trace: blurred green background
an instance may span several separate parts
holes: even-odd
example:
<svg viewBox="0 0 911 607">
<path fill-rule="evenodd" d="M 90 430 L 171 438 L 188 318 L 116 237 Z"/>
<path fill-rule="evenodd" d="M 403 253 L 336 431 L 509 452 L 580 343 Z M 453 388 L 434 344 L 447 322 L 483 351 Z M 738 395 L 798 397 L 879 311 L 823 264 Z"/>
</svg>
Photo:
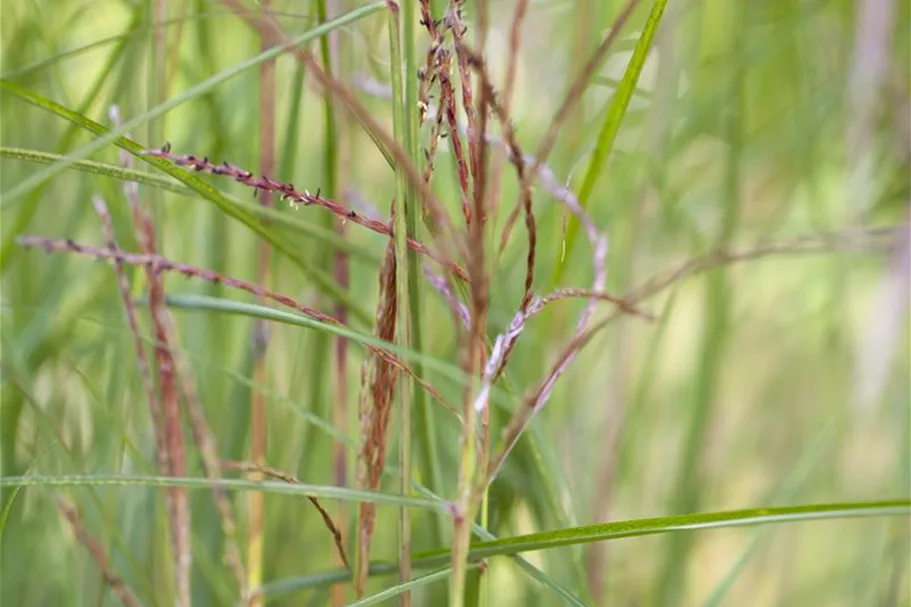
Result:
<svg viewBox="0 0 911 607">
<path fill-rule="evenodd" d="M 491 492 L 491 530 L 497 537 L 596 522 L 750 507 L 906 497 L 911 493 L 907 252 L 777 253 L 682 280 L 643 303 L 660 321 L 621 317 L 596 337 L 561 379 L 549 403 L 533 423 L 534 445 L 517 448 Z M 587 210 L 610 241 L 608 291 L 622 294 L 721 246 L 744 252 L 763 244 L 871 226 L 898 226 L 908 247 L 909 157 L 909 6 L 891 1 L 769 0 L 759 3 L 707 0 L 670 2 L 609 160 L 600 167 Z M 29 234 L 104 246 L 91 196 L 107 199 L 121 246 L 137 251 L 121 180 L 70 169 L 2 206 L 2 474 L 154 474 L 154 447 L 132 339 L 110 265 L 85 258 L 24 249 L 14 239 Z M 907 518 L 803 523 L 643 538 L 529 554 L 528 560 L 599 605 L 909 605 Z M 258 35 L 218 1 L 2 1 L 2 78 L 108 126 L 112 104 L 127 121 L 261 51 Z M 249 317 L 174 308 L 180 340 L 223 459 L 246 459 L 251 390 L 267 394 L 267 463 L 312 484 L 333 483 L 331 340 L 321 333 L 277 324 L 272 331 L 265 385 L 253 382 Z M 329 131 L 320 90 L 289 54 L 276 60 L 277 178 L 336 197 L 349 190 L 387 216 L 396 180 L 368 135 L 337 106 L 334 120 L 348 135 L 343 179 L 332 192 L 325 176 L 339 131 Z M 54 506 L 54 487 L 30 487 L 16 495 L 2 531 L 2 602 L 11 605 L 112 605 L 118 603 Z M 621 3 L 601 0 L 532 0 L 525 22 L 512 112 L 521 145 L 533 154 L 575 75 L 609 29 Z M 258 67 L 240 73 L 130 132 L 135 141 L 258 170 L 261 115 Z M 143 604 L 167 605 L 169 569 L 161 490 L 145 487 L 62 488 Z M 155 216 L 161 252 L 170 259 L 255 281 L 258 236 L 201 198 L 142 184 L 139 196 Z M 301 498 L 266 495 L 265 578 L 267 584 L 334 568 L 332 541 L 317 512 Z M 578 193 L 614 91 L 645 23 L 649 3 L 643 3 L 562 132 L 548 167 Z M 4 91 L 0 98 L 2 191 L 6 194 L 45 167 L 13 156 L 13 148 L 66 154 L 92 141 L 89 133 Z M 335 31 L 328 40 L 335 71 L 374 115 L 391 129 L 391 105 L 358 85 L 365 76 L 388 87 L 387 22 L 380 11 Z M 537 292 L 592 285 L 591 251 L 581 230 L 563 243 L 565 209 L 540 185 L 533 201 L 539 229 Z M 556 303 L 529 323 L 507 369 L 516 395 L 534 389 L 570 336 L 584 301 Z M 208 492 L 193 491 L 194 605 L 233 605 L 234 584 L 220 560 L 220 527 Z M 279 207 L 297 223 L 273 223 L 304 263 L 331 273 L 332 241 L 322 237 L 336 220 L 317 208 Z M 525 251 L 524 228 L 518 225 L 491 278 L 491 336 L 504 330 L 521 299 Z M 366 253 L 351 256 L 349 296 L 373 319 L 383 238 L 348 224 L 345 238 Z M 424 356 L 459 364 L 453 321 L 441 296 L 424 283 Z M 492 605 L 560 605 L 505 558 L 491 561 Z M 334 302 L 299 264 L 276 252 L 270 286 L 317 309 L 331 312 Z M 487 60 L 497 83 L 502 82 L 514 2 L 491 1 Z M 453 415 L 438 409 L 433 416 L 446 497 L 454 496 L 459 426 Z M 459 200 L 455 166 L 447 144 L 441 147 L 433 188 L 457 218 Z M 316 23 L 316 2 L 275 1 L 276 18 L 292 36 Z M 165 282 L 168 292 L 255 301 L 245 293 L 172 275 Z M 347 434 L 355 445 L 361 349 L 349 347 Z M 395 510 L 381 507 L 374 557 L 393 560 L 396 553 Z M 326 590 L 303 589 L 274 596 L 275 605 L 329 605 Z M 430 514 L 415 514 L 415 550 L 433 549 Z M 220 191 L 252 204 L 252 192 L 217 177 L 201 177 Z M 429 378 L 452 403 L 459 403 L 462 387 L 431 371 Z M 164 54 L 157 54 L 152 24 L 162 7 L 167 16 Z M 511 208 L 517 192 L 515 176 L 506 170 L 501 205 Z M 107 145 L 89 159 L 118 166 L 117 149 Z M 350 2 L 327 2 L 330 19 L 354 8 Z M 436 604 L 432 586 L 415 594 L 416 604 Z M 246 500 L 234 494 L 242 538 Z M 352 328 L 370 333 L 372 324 L 350 314 Z M 198 455 L 190 452 L 191 476 L 202 476 Z M 427 48 L 426 32 L 417 30 L 418 53 Z M 145 278 L 131 268 L 137 296 Z M 390 585 L 391 578 L 376 578 L 373 591 Z M 353 508 L 327 501 L 330 512 Z"/>
</svg>

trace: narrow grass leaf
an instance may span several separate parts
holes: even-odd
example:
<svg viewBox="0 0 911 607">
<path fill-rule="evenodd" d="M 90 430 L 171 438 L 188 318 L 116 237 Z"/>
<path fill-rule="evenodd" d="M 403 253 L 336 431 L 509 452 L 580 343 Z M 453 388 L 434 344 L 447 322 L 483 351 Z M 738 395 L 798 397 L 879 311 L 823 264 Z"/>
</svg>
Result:
<svg viewBox="0 0 911 607">
<path fill-rule="evenodd" d="M 255 482 L 237 479 L 180 478 L 174 477 L 130 475 L 61 475 L 55 476 L 33 475 L 6 477 L 0 478 L 0 487 L 28 486 L 33 487 L 102 487 L 133 487 L 137 486 L 158 487 L 182 487 L 190 489 L 209 489 L 216 487 L 234 491 L 259 491 L 272 494 L 283 494 L 353 502 L 369 502 L 383 505 L 434 510 L 447 512 L 448 508 L 446 503 L 435 500 L 329 486 L 294 484 L 276 481 Z"/>
<path fill-rule="evenodd" d="M 393 586 L 380 592 L 349 604 L 348 607 L 366 607 L 370 605 L 374 605 L 399 596 L 414 589 L 449 577 L 451 573 L 451 567 L 446 567 L 404 583 Z"/>
<path fill-rule="evenodd" d="M 668 0 L 656 0 L 641 34 L 637 42 L 628 66 L 612 98 L 604 119 L 595 148 L 590 159 L 578 197 L 580 207 L 586 209 L 597 182 L 604 172 L 604 165 L 613 150 L 613 146 L 631 100 L 636 90 L 636 86 L 658 29 Z M 559 284 L 565 267 L 565 260 L 570 259 L 572 250 L 580 226 L 577 218 L 571 217 L 568 224 L 565 239 L 565 251 L 561 256 L 562 261 L 557 264 L 553 284 Z"/>
</svg>

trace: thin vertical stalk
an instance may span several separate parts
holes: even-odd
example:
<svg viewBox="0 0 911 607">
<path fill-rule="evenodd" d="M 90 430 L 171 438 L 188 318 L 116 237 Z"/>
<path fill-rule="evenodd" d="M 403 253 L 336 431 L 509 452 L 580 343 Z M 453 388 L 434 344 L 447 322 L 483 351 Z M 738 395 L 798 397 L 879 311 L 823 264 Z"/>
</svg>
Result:
<svg viewBox="0 0 911 607">
<path fill-rule="evenodd" d="M 318 337 L 315 355 L 320 359 L 331 360 L 333 384 L 331 404 L 332 408 L 331 417 L 333 426 L 343 433 L 347 430 L 347 340 L 338 338 L 331 342 L 332 356 L 325 356 L 322 351 L 329 346 L 328 335 Z M 323 157 L 324 172 L 322 186 L 329 196 L 334 197 L 346 206 L 344 188 L 339 186 L 340 142 L 340 125 L 331 96 L 325 95 L 324 100 L 324 127 L 325 133 Z M 339 289 L 347 289 L 349 281 L 349 257 L 340 250 L 332 254 L 327 251 L 320 261 L 327 273 L 332 274 Z M 347 453 L 345 447 L 336 441 L 332 445 L 332 467 L 334 485 L 341 487 L 347 486 Z M 333 77 L 334 71 L 329 36 L 320 37 L 320 52 L 323 68 L 328 76 Z M 331 590 L 331 602 L 334 607 L 340 607 L 346 603 L 345 586 L 337 583 Z M 340 236 L 344 236 L 345 226 L 344 222 L 336 222 L 331 214 L 326 214 L 323 219 L 325 227 L 335 230 Z M 315 0 L 318 23 L 323 24 L 328 21 L 326 0 Z M 338 303 L 334 308 L 334 315 L 341 323 L 347 323 L 347 308 Z M 337 523 L 342 532 L 347 529 L 344 506 L 337 511 Z M 313 404 L 321 401 L 323 380 L 321 376 L 315 384 L 319 390 Z M 335 555 L 336 565 L 344 566 L 339 557 Z"/>
<path fill-rule="evenodd" d="M 271 60 L 263 63 L 260 68 L 260 175 L 273 175 L 275 167 L 275 61 Z M 261 595 L 256 592 L 263 580 L 264 526 L 264 495 L 255 491 L 248 495 L 248 588 L 251 593 L 251 605 L 262 605 Z M 250 459 L 255 465 L 262 466 L 266 464 L 266 434 L 265 393 L 260 390 L 252 390 Z M 252 337 L 254 380 L 257 385 L 266 385 L 266 368 L 269 337 L 266 322 L 257 319 L 254 324 Z M 267 242 L 261 241 L 258 246 L 256 272 L 256 283 L 266 289 L 269 282 L 271 250 Z M 263 189 L 260 193 L 259 204 L 264 207 L 272 207 L 272 193 Z M 264 31 L 261 40 L 261 50 L 267 50 L 274 43 Z M 264 11 L 269 12 L 271 0 L 262 0 L 261 5 Z M 254 472 L 250 480 L 263 481 L 262 473 Z"/>
<path fill-rule="evenodd" d="M 407 246 L 408 223 L 407 212 L 410 187 L 404 173 L 397 168 L 396 173 L 397 186 L 393 223 L 396 266 L 395 278 L 399 304 L 396 312 L 398 329 L 396 342 L 403 347 L 409 347 L 409 309 L 402 303 L 409 292 L 408 281 L 409 256 Z M 395 139 L 407 148 L 414 129 L 408 126 L 406 116 L 412 108 L 407 107 L 402 75 L 403 62 L 401 41 L 402 25 L 399 5 L 390 1 L 388 7 L 393 108 L 393 129 Z M 410 382 L 402 381 L 398 387 L 400 458 L 400 491 L 404 496 L 411 492 L 411 419 Z M 403 506 L 400 510 L 399 525 L 399 578 L 402 584 L 411 580 L 411 512 Z M 412 22 L 408 24 L 406 38 L 413 38 L 414 9 L 411 5 L 409 12 Z M 401 596 L 401 606 L 408 607 L 411 603 L 411 592 L 406 590 Z M 411 62 L 414 62 L 413 39 L 410 45 Z M 410 83 L 414 76 L 411 69 L 408 79 Z M 416 100 L 416 89 L 412 83 L 413 95 Z M 409 295 L 409 302 L 415 298 Z"/>
<path fill-rule="evenodd" d="M 477 122 L 469 125 L 469 150 L 476 149 L 476 169 L 474 173 L 473 204 L 470 221 L 467 226 L 469 251 L 469 286 L 471 309 L 469 333 L 464 344 L 462 366 L 467 378 L 463 396 L 463 403 L 458 486 L 453 517 L 452 568 L 449 590 L 450 607 L 464 606 L 468 565 L 467 561 L 472 525 L 479 500 L 474 492 L 474 482 L 479 462 L 477 415 L 475 397 L 481 384 L 479 375 L 485 350 L 485 331 L 487 318 L 488 278 L 486 268 L 484 228 L 486 215 L 485 201 L 486 196 L 487 147 L 485 138 L 489 97 L 489 87 L 481 86 L 477 106 Z M 465 93 L 465 82 L 463 79 L 463 98 L 466 103 L 465 111 L 472 101 Z M 481 30 L 487 28 L 482 9 Z M 457 13 L 463 3 L 454 1 Z"/>
<path fill-rule="evenodd" d="M 414 33 L 416 22 L 415 1 L 403 4 L 402 18 L 404 58 L 405 65 L 404 100 L 405 114 L 406 152 L 419 167 L 418 122 L 418 63 Z M 417 430 L 419 453 L 418 458 L 422 480 L 430 490 L 439 493 L 441 489 L 441 469 L 438 461 L 433 407 L 422 390 L 415 385 L 413 392 L 413 402 L 414 424 Z M 419 287 L 420 275 L 420 263 L 415 252 L 408 250 L 409 257 L 407 266 L 410 343 L 412 351 L 423 352 L 422 317 L 422 304 Z M 405 221 L 408 239 L 417 239 L 417 215 L 416 208 L 420 203 L 414 189 L 409 187 L 405 210 Z M 444 545 L 444 523 L 441 517 L 432 515 L 431 532 L 433 545 Z M 417 378 L 424 378 L 423 364 L 418 359 L 412 365 Z"/>
<path fill-rule="evenodd" d="M 486 272 L 483 257 L 483 251 L 488 210 L 493 205 L 488 202 L 488 196 L 496 197 L 498 193 L 491 191 L 491 182 L 496 182 L 496 170 L 493 166 L 493 179 L 488 179 L 488 173 L 492 171 L 488 166 L 488 158 L 487 121 L 489 104 L 496 101 L 490 98 L 491 90 L 482 84 L 477 100 L 478 132 L 473 134 L 475 140 L 473 147 L 477 147 L 478 168 L 475 177 L 475 208 L 474 216 L 478 225 L 469 228 L 472 233 L 471 237 L 479 259 L 477 266 L 478 276 L 472 276 L 472 280 L 480 280 L 480 274 Z M 480 426 L 481 432 L 478 456 L 478 468 L 482 475 L 486 474 L 490 457 L 490 407 L 486 406 L 480 413 Z M 483 62 L 489 27 L 488 0 L 477 0 L 478 55 Z M 487 607 L 489 595 L 489 577 L 482 568 L 477 570 L 478 582 L 476 589 L 477 594 L 473 602 L 481 607 Z M 489 523 L 489 485 L 485 485 L 480 499 L 480 527 L 486 531 Z M 477 325 L 476 346 L 479 350 L 478 365 L 480 370 L 483 364 L 481 359 L 486 353 L 484 325 Z M 527 283 L 522 305 L 528 302 L 530 283 Z M 533 240 L 529 242 L 529 255 L 534 255 L 535 246 Z M 520 155 L 516 154 L 516 167 L 521 167 Z M 481 306 L 481 300 L 476 300 L 473 307 Z M 505 119 L 509 118 L 509 110 L 507 106 Z M 530 198 L 528 198 L 528 212 L 530 213 Z M 470 499 L 475 504 L 476 498 L 472 495 Z M 467 521 L 470 526 L 473 522 L 473 517 Z M 534 274 L 530 269 L 529 278 Z M 486 292 L 481 296 L 486 298 Z M 473 484 L 473 478 L 468 481 Z"/>
</svg>

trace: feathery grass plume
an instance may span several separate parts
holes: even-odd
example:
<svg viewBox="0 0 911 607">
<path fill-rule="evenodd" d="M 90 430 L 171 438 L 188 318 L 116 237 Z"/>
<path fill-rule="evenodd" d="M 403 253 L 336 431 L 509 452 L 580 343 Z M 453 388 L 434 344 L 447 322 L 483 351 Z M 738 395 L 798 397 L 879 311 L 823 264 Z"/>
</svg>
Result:
<svg viewBox="0 0 911 607">
<path fill-rule="evenodd" d="M 468 145 L 470 172 L 475 189 L 479 184 L 479 173 L 483 170 L 481 163 L 479 142 L 483 136 L 485 129 L 477 129 L 478 115 L 473 96 L 469 58 L 461 52 L 461 46 L 468 27 L 463 22 L 463 11 L 465 0 L 450 0 L 449 9 L 445 19 L 454 38 L 460 82 L 462 101 L 462 108 L 465 113 L 469 132 Z M 470 223 L 471 217 L 466 215 L 466 222 Z M 483 112 L 480 119 L 485 120 Z"/>
<path fill-rule="evenodd" d="M 369 357 L 362 368 L 359 416 L 361 445 L 358 460 L 358 482 L 361 489 L 378 490 L 384 464 L 388 437 L 387 430 L 397 376 L 395 369 L 385 359 Z M 379 300 L 377 309 L 375 334 L 379 339 L 392 343 L 395 338 L 397 313 L 396 266 L 394 245 L 390 242 L 387 246 L 385 258 L 379 277 Z M 356 596 L 362 596 L 365 588 L 370 546 L 376 518 L 376 505 L 369 502 L 359 504 L 359 519 L 355 581 Z"/>
<path fill-rule="evenodd" d="M 526 154 L 520 157 L 528 171 L 533 170 L 539 185 L 552 197 L 558 202 L 566 206 L 570 212 L 577 216 L 589 235 L 593 232 L 590 229 L 597 231 L 590 219 L 588 219 L 580 205 L 578 199 L 570 188 L 558 182 L 553 170 L 543 163 L 536 163 L 535 158 L 530 155 Z M 376 81 L 364 75 L 355 80 L 360 90 L 373 97 L 384 99 L 389 99 L 389 89 Z M 517 160 L 509 145 L 503 137 L 488 133 L 484 136 L 488 143 L 496 146 L 504 151 L 508 160 L 515 165 Z M 426 119 L 439 121 L 442 111 L 436 106 L 428 106 L 426 113 Z M 510 234 L 508 230 L 504 228 L 500 241 L 499 251 L 505 249 Z M 514 208 L 508 225 L 514 222 L 523 208 L 521 203 Z M 468 130 L 464 124 L 459 123 L 457 127 L 461 134 L 467 136 Z M 440 106 L 444 105 L 441 100 Z"/>
<path fill-rule="evenodd" d="M 441 53 L 443 49 L 443 35 L 448 26 L 441 21 L 434 20 L 431 13 L 430 0 L 418 0 L 421 13 L 420 25 L 426 29 L 430 38 L 429 46 L 425 58 L 425 66 L 419 70 L 418 79 L 419 124 L 423 124 L 427 117 L 430 95 L 430 88 L 437 78 L 440 70 L 439 64 L 443 57 Z"/>
<path fill-rule="evenodd" d="M 251 173 L 225 162 L 218 164 L 213 163 L 206 157 L 201 158 L 191 155 L 182 156 L 171 153 L 170 144 L 165 144 L 160 150 L 151 149 L 146 151 L 148 155 L 168 160 L 176 165 L 189 167 L 195 171 L 230 177 L 236 181 L 255 190 L 271 193 L 278 193 L 283 201 L 288 201 L 294 209 L 303 206 L 316 206 L 327 210 L 340 218 L 344 222 L 350 222 L 364 227 L 374 232 L 387 237 L 393 237 L 393 229 L 391 225 L 365 216 L 322 196 L 319 190 L 313 194 L 306 190 L 299 190 L 289 183 L 282 183 L 266 176 L 256 177 Z M 415 252 L 426 256 L 445 267 L 461 280 L 467 280 L 467 274 L 458 264 L 432 251 L 425 245 L 412 239 L 408 239 L 408 247 Z"/>
<path fill-rule="evenodd" d="M 513 125 L 509 117 L 506 107 L 497 101 L 497 96 L 487 70 L 483 57 L 465 45 L 460 43 L 459 52 L 466 57 L 467 63 L 476 70 L 480 79 L 483 95 L 501 123 L 505 137 L 506 144 L 513 160 L 519 182 L 522 187 L 520 194 L 520 205 L 524 212 L 528 238 L 528 250 L 526 264 L 526 273 L 523 296 L 520 306 L 520 310 L 526 309 L 530 303 L 533 296 L 532 290 L 535 266 L 537 239 L 537 230 L 532 207 L 532 195 L 531 182 L 525 179 L 525 156 L 518 144 Z"/>
<path fill-rule="evenodd" d="M 115 571 L 111 565 L 110 560 L 102 544 L 90 534 L 83 524 L 76 508 L 66 500 L 58 496 L 56 500 L 58 509 L 71 528 L 78 542 L 84 546 L 101 572 L 104 582 L 121 601 L 125 607 L 140 607 L 140 603 L 134 594 L 124 581 Z"/>
<path fill-rule="evenodd" d="M 471 223 L 472 213 L 470 203 L 471 196 L 470 189 L 470 169 L 466 163 L 457 121 L 457 108 L 451 80 L 449 76 L 450 67 L 450 52 L 441 48 L 440 53 L 444 56 L 441 60 L 437 78 L 440 83 L 440 97 L 441 111 L 445 115 L 452 152 L 457 165 L 458 181 L 460 189 L 462 213 L 467 225 Z"/>
<path fill-rule="evenodd" d="M 468 330 L 470 315 L 467 306 L 458 299 L 454 293 L 449 275 L 442 275 L 435 273 L 429 263 L 425 263 L 422 267 L 424 276 L 427 281 L 443 298 L 447 303 L 457 324 Z M 355 190 L 349 189 L 346 195 L 360 208 L 362 213 L 373 219 L 379 217 L 379 211 L 374 207 Z"/>
</svg>

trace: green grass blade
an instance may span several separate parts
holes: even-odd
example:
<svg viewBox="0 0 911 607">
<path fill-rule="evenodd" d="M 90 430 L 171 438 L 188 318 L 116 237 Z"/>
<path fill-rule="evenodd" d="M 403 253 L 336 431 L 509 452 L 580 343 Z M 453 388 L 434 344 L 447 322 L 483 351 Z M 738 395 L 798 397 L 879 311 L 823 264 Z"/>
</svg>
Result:
<svg viewBox="0 0 911 607">
<path fill-rule="evenodd" d="M 257 482 L 235 479 L 182 478 L 159 476 L 131 475 L 61 475 L 55 476 L 41 475 L 0 477 L 0 487 L 134 487 L 138 486 L 155 487 L 183 487 L 191 489 L 210 489 L 217 486 L 229 491 L 260 491 L 266 493 L 318 498 L 352 502 L 371 502 L 380 505 L 436 510 L 443 512 L 448 512 L 447 504 L 436 500 L 329 486 L 294 484 L 277 481 L 267 481 Z"/>
<path fill-rule="evenodd" d="M 512 559 L 523 572 L 562 599 L 565 604 L 575 607 L 585 607 L 586 603 L 548 575 L 520 556 L 514 555 Z M 472 532 L 483 541 L 496 541 L 496 537 L 481 525 L 474 523 L 472 527 Z M 434 499 L 441 499 L 431 491 L 417 483 L 413 483 L 415 487 L 421 494 Z M 437 518 L 442 520 L 442 516 Z"/>
<path fill-rule="evenodd" d="M 804 505 L 785 507 L 747 509 L 732 511 L 663 517 L 599 524 L 551 531 L 472 544 L 471 559 L 478 559 L 594 542 L 675 532 L 818 520 L 866 517 L 911 516 L 911 499 L 864 502 Z M 445 556 L 447 552 L 439 551 L 431 555 L 422 555 L 416 559 L 416 564 L 422 557 L 428 559 L 435 555 Z"/>
<path fill-rule="evenodd" d="M 416 588 L 441 580 L 448 578 L 451 574 L 451 567 L 446 567 L 414 579 L 408 582 L 393 586 L 376 594 L 369 596 L 348 605 L 348 607 L 366 607 L 370 605 L 374 605 L 399 596 Z"/>
<path fill-rule="evenodd" d="M 698 530 L 719 529 L 759 525 L 856 518 L 911 516 L 911 499 L 881 501 L 806 505 L 786 507 L 746 509 L 742 510 L 634 520 L 586 526 L 532 534 L 473 544 L 469 555 L 473 560 L 594 542 Z M 267 587 L 269 593 L 283 593 L 326 585 L 347 579 L 349 572 L 340 570 L 281 581 Z M 442 566 L 449 561 L 449 549 L 415 554 L 413 564 L 416 569 Z M 387 575 L 397 572 L 396 564 L 378 563 L 370 567 L 370 575 Z"/>
<path fill-rule="evenodd" d="M 166 299 L 168 305 L 172 307 L 200 311 L 212 311 L 265 319 L 286 324 L 317 329 L 365 345 L 380 346 L 397 355 L 403 360 L 411 362 L 419 361 L 428 368 L 462 387 L 467 380 L 461 368 L 443 360 L 413 351 L 346 328 L 325 324 L 299 314 L 258 305 L 198 295 L 176 295 L 170 294 Z M 491 402 L 505 408 L 508 397 L 501 389 L 491 391 Z"/>
<path fill-rule="evenodd" d="M 700 508 L 704 487 L 702 459 L 709 431 L 714 422 L 726 369 L 725 354 L 730 342 L 733 323 L 735 293 L 727 267 L 711 270 L 705 279 L 704 320 L 692 398 L 687 407 L 689 417 L 683 440 L 672 499 L 675 512 L 697 512 Z M 727 46 L 732 57 L 730 68 L 733 73 L 726 117 L 728 150 L 723 185 L 723 198 L 718 199 L 721 206 L 716 250 L 725 250 L 730 246 L 741 219 L 741 169 L 743 149 L 742 129 L 744 102 L 742 56 L 739 50 L 744 43 L 742 24 L 746 18 L 744 6 L 735 10 L 727 37 Z M 686 568 L 691 550 L 691 535 L 679 534 L 670 538 L 655 599 L 655 605 L 671 607 L 681 604 L 680 597 L 684 594 L 686 582 Z"/>
<path fill-rule="evenodd" d="M 595 148 L 590 159 L 578 197 L 579 205 L 586 210 L 599 178 L 604 172 L 604 166 L 611 153 L 618 133 L 625 116 L 655 36 L 658 31 L 668 0 L 655 0 L 641 35 L 637 42 L 628 66 L 612 98 L 604 119 Z M 565 268 L 565 260 L 569 259 L 581 225 L 575 217 L 571 217 L 567 225 L 565 240 L 565 248 L 561 262 L 557 264 L 553 281 L 554 286 L 559 284 Z"/>
</svg>

